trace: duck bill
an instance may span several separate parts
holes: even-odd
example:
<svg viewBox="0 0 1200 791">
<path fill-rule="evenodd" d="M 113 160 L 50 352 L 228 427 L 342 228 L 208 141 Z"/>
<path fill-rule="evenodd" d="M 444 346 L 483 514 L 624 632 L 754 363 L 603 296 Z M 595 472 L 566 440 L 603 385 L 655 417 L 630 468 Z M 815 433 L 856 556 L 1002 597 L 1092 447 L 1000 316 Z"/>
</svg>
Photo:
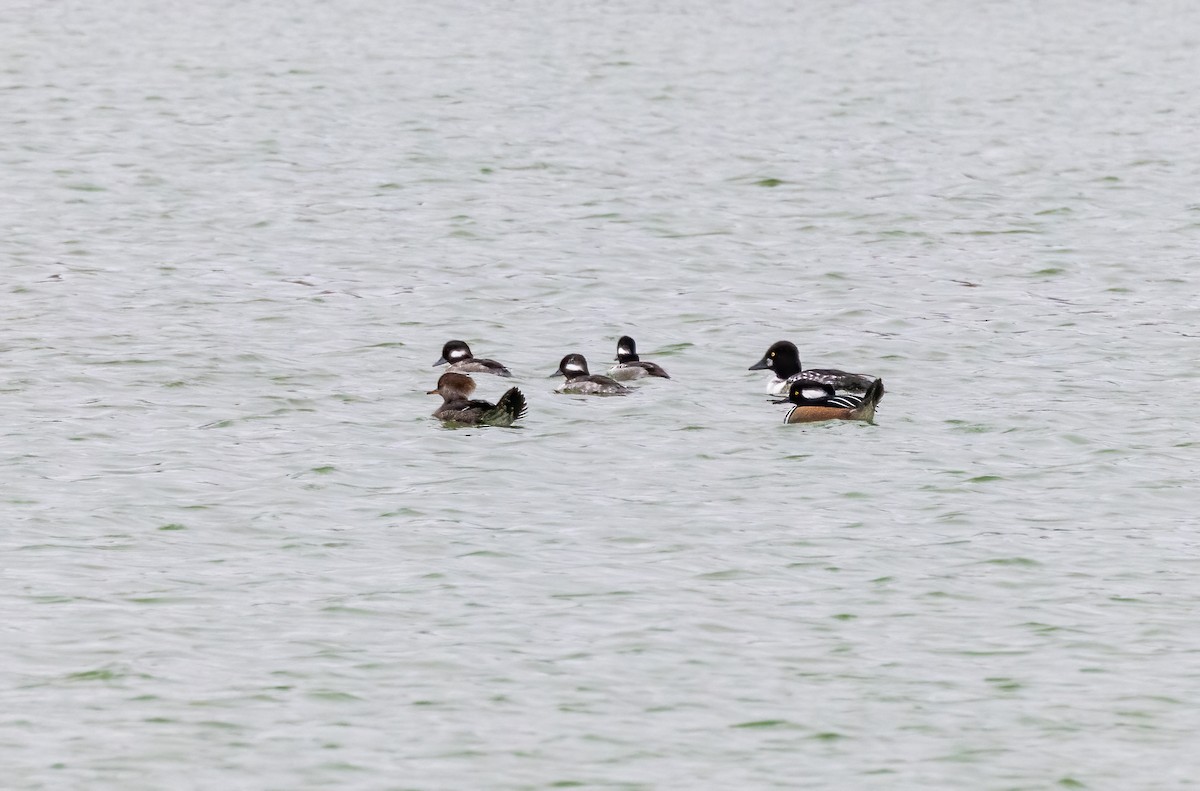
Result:
<svg viewBox="0 0 1200 791">
<path fill-rule="evenodd" d="M 431 367 L 435 367 L 447 364 L 448 360 L 446 360 L 444 356 L 439 358 Z"/>
<path fill-rule="evenodd" d="M 427 395 L 439 395 L 440 391 L 438 389 L 434 389 L 429 391 L 425 391 L 426 396 Z"/>
<path fill-rule="evenodd" d="M 760 370 L 769 368 L 769 358 L 765 357 L 753 365 L 746 370 Z"/>
</svg>

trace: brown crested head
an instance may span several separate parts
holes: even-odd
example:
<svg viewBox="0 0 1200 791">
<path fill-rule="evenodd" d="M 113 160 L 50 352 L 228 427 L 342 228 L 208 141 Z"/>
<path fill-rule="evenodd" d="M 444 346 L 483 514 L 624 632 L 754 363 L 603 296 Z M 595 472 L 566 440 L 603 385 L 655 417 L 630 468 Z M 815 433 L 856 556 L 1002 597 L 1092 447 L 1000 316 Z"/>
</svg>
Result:
<svg viewBox="0 0 1200 791">
<path fill-rule="evenodd" d="M 468 399 L 477 386 L 470 376 L 459 373 L 447 372 L 439 378 L 436 388 L 425 393 L 442 395 L 445 400 L 454 400 L 455 398 Z"/>
</svg>

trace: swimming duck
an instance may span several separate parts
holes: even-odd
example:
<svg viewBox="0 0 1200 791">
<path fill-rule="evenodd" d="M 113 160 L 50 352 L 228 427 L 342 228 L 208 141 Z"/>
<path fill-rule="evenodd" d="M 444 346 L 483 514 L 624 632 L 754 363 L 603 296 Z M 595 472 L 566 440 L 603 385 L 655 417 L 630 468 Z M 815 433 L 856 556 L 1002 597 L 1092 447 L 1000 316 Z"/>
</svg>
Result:
<svg viewBox="0 0 1200 791">
<path fill-rule="evenodd" d="M 512 387 L 502 395 L 496 404 L 481 400 L 469 399 L 476 387 L 474 380 L 465 374 L 449 372 L 440 375 L 436 388 L 426 394 L 442 395 L 442 404 L 432 415 L 445 422 L 472 425 L 480 424 L 503 427 L 508 427 L 527 413 L 525 397 L 518 388 Z"/>
<path fill-rule="evenodd" d="M 614 379 L 620 381 L 627 381 L 648 376 L 653 377 L 670 378 L 666 371 L 660 366 L 651 362 L 641 361 L 637 353 L 634 339 L 629 336 L 623 336 L 618 340 L 616 363 L 607 373 Z"/>
<path fill-rule="evenodd" d="M 832 369 L 818 369 L 802 370 L 798 349 L 794 344 L 788 341 L 779 341 L 771 345 L 761 360 L 750 366 L 748 370 L 770 369 L 776 376 L 767 383 L 767 392 L 776 395 L 785 395 L 789 393 L 789 386 L 794 381 L 802 379 L 828 384 L 836 389 L 854 392 L 864 392 L 869 388 L 875 377 Z"/>
<path fill-rule="evenodd" d="M 505 377 L 511 377 L 511 372 L 502 364 L 493 360 L 474 357 L 467 343 L 460 340 L 450 340 L 443 347 L 441 357 L 432 365 L 435 367 L 449 363 L 448 372 L 467 373 L 487 373 Z"/>
<path fill-rule="evenodd" d="M 844 394 L 836 395 L 833 387 L 827 383 L 802 379 L 792 382 L 787 399 L 776 403 L 793 403 L 792 407 L 785 417 L 784 423 L 805 423 L 836 419 L 873 421 L 876 406 L 884 394 L 882 379 L 875 379 L 862 396 Z"/>
<path fill-rule="evenodd" d="M 566 381 L 557 387 L 556 391 L 562 393 L 597 395 L 624 395 L 632 391 L 612 378 L 600 375 L 591 375 L 584 357 L 579 354 L 569 354 L 563 357 L 555 374 L 566 376 Z"/>
</svg>

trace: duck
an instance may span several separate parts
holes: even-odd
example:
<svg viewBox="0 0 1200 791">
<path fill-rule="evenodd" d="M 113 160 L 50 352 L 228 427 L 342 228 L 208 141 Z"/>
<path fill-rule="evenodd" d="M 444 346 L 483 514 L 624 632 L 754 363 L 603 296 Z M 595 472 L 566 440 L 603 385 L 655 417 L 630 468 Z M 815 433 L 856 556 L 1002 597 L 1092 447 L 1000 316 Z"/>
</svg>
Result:
<svg viewBox="0 0 1200 791">
<path fill-rule="evenodd" d="M 484 400 L 474 400 L 470 398 L 477 385 L 471 377 L 461 373 L 447 372 L 439 377 L 436 388 L 426 392 L 430 395 L 441 395 L 443 403 L 432 415 L 445 423 L 507 427 L 526 415 L 527 408 L 525 397 L 517 387 L 511 387 L 502 395 L 496 405 Z"/>
<path fill-rule="evenodd" d="M 508 368 L 494 360 L 474 357 L 467 343 L 460 340 L 451 340 L 443 345 L 441 356 L 432 366 L 435 367 L 449 363 L 448 372 L 465 373 L 487 373 L 510 378 L 512 375 Z"/>
<path fill-rule="evenodd" d="M 662 367 L 654 363 L 640 360 L 636 350 L 636 344 L 633 338 L 629 336 L 623 336 L 618 340 L 616 364 L 607 371 L 610 377 L 618 381 L 627 381 L 649 376 L 670 379 L 670 377 Z"/>
<path fill-rule="evenodd" d="M 626 395 L 633 390 L 606 376 L 590 374 L 586 360 L 583 355 L 572 353 L 563 357 L 557 370 L 554 375 L 561 375 L 566 378 L 565 382 L 556 388 L 556 392 L 573 394 L 596 395 Z"/>
<path fill-rule="evenodd" d="M 798 349 L 794 344 L 788 341 L 778 341 L 770 346 L 762 358 L 747 370 L 770 369 L 776 377 L 767 382 L 766 392 L 775 395 L 788 395 L 791 382 L 802 379 L 827 384 L 838 390 L 864 393 L 877 378 L 872 376 L 847 372 L 836 369 L 816 369 L 802 370 Z"/>
<path fill-rule="evenodd" d="M 791 382 L 787 399 L 775 402 L 794 404 L 783 420 L 788 424 L 818 422 L 832 419 L 873 421 L 876 407 L 884 393 L 883 381 L 876 378 L 862 395 L 836 394 L 833 386 L 824 382 L 802 379 Z"/>
</svg>

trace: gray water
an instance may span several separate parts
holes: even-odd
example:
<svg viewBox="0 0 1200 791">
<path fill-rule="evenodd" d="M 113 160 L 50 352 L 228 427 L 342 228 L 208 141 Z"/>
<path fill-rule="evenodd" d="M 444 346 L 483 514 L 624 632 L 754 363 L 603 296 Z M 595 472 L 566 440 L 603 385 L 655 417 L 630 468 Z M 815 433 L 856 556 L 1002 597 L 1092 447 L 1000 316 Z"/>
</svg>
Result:
<svg viewBox="0 0 1200 791">
<path fill-rule="evenodd" d="M 0 317 L 1 773 L 7 789 L 1170 789 L 1195 787 L 1200 670 L 1196 259 L 1200 241 L 1200 9 L 1185 3 L 693 3 L 85 2 L 9 3 L 0 19 L 3 313 Z M 806 364 L 867 372 L 888 383 L 876 422 L 786 426 L 750 365 L 777 339 L 795 340 Z M 523 429 L 445 429 L 430 417 L 439 348 L 452 337 L 510 365 L 515 381 L 476 377 L 487 399 L 515 382 L 531 404 Z M 573 350 L 603 369 L 622 333 L 673 374 L 619 400 L 554 395 L 550 372 Z"/>
</svg>

